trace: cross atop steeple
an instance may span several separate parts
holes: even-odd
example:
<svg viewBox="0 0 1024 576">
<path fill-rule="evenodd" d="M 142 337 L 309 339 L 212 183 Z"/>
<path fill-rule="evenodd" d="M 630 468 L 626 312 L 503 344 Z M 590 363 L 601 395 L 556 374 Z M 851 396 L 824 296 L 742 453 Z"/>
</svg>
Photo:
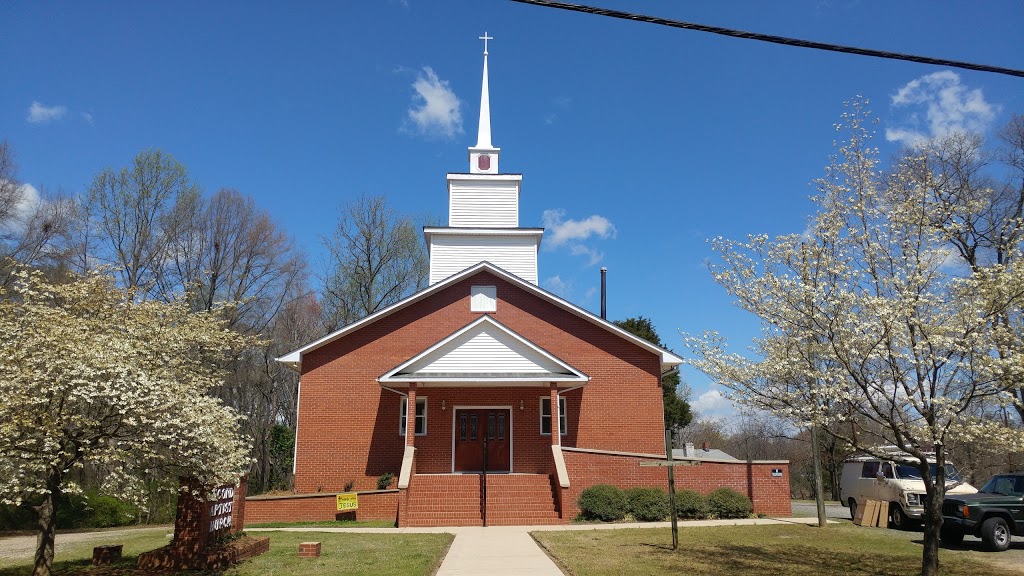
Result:
<svg viewBox="0 0 1024 576">
<path fill-rule="evenodd" d="M 498 161 L 500 149 L 493 147 L 491 140 L 491 134 L 488 79 L 488 40 L 494 39 L 485 32 L 484 36 L 478 37 L 485 42 L 484 50 L 483 69 L 477 144 L 469 148 L 470 173 L 479 173 L 494 174 L 498 173 Z"/>
</svg>

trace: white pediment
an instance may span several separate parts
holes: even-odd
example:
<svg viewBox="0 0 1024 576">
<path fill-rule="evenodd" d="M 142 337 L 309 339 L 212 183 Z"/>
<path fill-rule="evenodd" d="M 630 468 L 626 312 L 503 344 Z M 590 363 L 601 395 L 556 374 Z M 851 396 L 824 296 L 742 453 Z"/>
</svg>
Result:
<svg viewBox="0 0 1024 576">
<path fill-rule="evenodd" d="M 482 317 L 390 371 L 378 380 L 382 383 L 413 382 L 479 383 L 554 382 L 586 382 L 588 377 L 488 316 Z"/>
</svg>

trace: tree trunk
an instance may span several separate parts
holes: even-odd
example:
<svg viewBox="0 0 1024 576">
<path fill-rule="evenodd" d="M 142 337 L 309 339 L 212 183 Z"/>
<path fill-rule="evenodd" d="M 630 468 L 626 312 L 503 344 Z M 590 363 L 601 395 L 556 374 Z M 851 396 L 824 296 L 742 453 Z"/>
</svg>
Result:
<svg viewBox="0 0 1024 576">
<path fill-rule="evenodd" d="M 55 531 L 55 513 L 54 509 L 55 489 L 51 488 L 43 497 L 42 503 L 35 507 L 37 515 L 37 545 L 32 576 L 50 576 L 54 555 Z"/>
<path fill-rule="evenodd" d="M 939 554 L 940 532 L 943 519 L 942 508 L 945 491 L 945 452 L 940 448 L 936 452 L 936 477 L 930 477 L 927 462 L 921 467 L 922 476 L 925 481 L 926 493 L 923 518 L 924 526 L 922 567 L 922 576 L 939 576 Z"/>
<path fill-rule="evenodd" d="M 943 519 L 942 512 L 943 488 L 936 486 L 935 494 L 926 498 L 924 514 L 924 532 L 923 543 L 922 576 L 937 576 L 939 572 L 939 553 L 940 531 Z"/>
</svg>

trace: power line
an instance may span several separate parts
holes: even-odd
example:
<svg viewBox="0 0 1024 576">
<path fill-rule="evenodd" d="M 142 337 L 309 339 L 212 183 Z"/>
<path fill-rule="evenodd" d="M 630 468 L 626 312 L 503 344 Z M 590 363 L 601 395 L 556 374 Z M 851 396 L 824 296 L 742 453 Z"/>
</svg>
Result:
<svg viewBox="0 0 1024 576">
<path fill-rule="evenodd" d="M 511 0 L 516 2 L 610 17 L 717 34 L 731 37 L 748 39 L 804 48 L 809 48 L 851 54 L 906 61 L 1008 75 L 1018 77 L 1024 77 L 1024 70 L 1019 70 L 994 66 L 883 51 L 811 41 L 757 33 L 680 21 L 607 9 L 547 0 Z"/>
</svg>

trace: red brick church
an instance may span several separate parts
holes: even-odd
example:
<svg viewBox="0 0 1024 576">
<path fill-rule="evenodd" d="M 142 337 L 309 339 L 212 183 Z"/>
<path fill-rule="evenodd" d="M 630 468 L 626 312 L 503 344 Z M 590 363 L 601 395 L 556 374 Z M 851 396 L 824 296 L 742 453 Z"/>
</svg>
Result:
<svg viewBox="0 0 1024 576">
<path fill-rule="evenodd" d="M 666 459 L 660 376 L 683 362 L 679 357 L 630 334 L 606 320 L 538 287 L 538 252 L 544 229 L 520 227 L 518 209 L 523 176 L 499 172 L 500 149 L 491 145 L 487 58 L 485 49 L 478 140 L 469 150 L 469 172 L 447 174 L 449 226 L 424 228 L 430 259 L 430 287 L 278 359 L 300 373 L 293 495 L 248 498 L 245 522 L 335 519 L 335 496 L 350 482 L 359 495 L 357 519 L 394 519 L 399 526 L 541 524 L 568 522 L 579 513 L 574 500 L 587 486 L 607 482 L 621 487 L 666 486 L 666 468 L 640 465 Z M 756 512 L 789 515 L 788 467 L 785 463 L 705 460 L 701 465 L 677 469 L 677 486 L 705 491 L 728 485 L 752 497 Z M 390 473 L 396 478 L 387 490 L 377 490 L 378 477 Z"/>
</svg>

